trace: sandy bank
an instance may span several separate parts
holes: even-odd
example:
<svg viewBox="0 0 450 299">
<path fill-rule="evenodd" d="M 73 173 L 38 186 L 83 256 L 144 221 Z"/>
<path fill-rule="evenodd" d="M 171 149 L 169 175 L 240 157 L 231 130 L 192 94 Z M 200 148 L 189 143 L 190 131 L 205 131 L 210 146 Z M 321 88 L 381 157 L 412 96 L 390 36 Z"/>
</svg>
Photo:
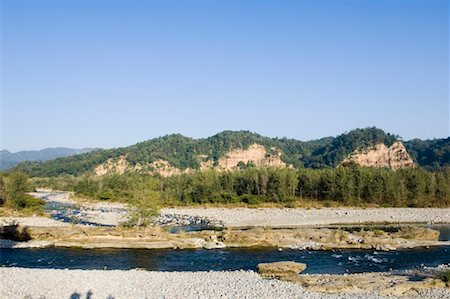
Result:
<svg viewBox="0 0 450 299">
<path fill-rule="evenodd" d="M 288 227 L 318 225 L 347 224 L 376 223 L 448 223 L 450 220 L 450 209 L 428 208 L 372 208 L 368 209 L 348 208 L 301 209 L 299 208 L 292 209 L 284 208 L 236 208 L 232 209 L 224 208 L 168 208 L 161 211 L 162 215 L 178 214 L 209 218 L 213 220 L 222 222 L 225 227 L 233 227 L 265 226 L 276 227 Z"/>
</svg>

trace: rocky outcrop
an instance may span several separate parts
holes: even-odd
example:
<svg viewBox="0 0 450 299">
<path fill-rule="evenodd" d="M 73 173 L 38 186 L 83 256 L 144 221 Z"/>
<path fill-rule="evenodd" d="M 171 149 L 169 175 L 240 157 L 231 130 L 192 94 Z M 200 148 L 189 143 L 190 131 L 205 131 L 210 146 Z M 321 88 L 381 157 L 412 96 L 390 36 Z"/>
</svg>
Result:
<svg viewBox="0 0 450 299">
<path fill-rule="evenodd" d="M 247 165 L 251 164 L 255 166 L 270 167 L 284 167 L 288 166 L 281 160 L 281 152 L 275 148 L 271 148 L 271 153 L 268 153 L 265 147 L 256 143 L 245 149 L 234 149 L 228 152 L 215 163 L 206 155 L 201 154 L 196 156 L 200 166 L 200 170 L 211 169 L 222 171 L 237 169 L 242 164 Z M 120 156 L 120 159 L 109 159 L 104 163 L 99 165 L 94 169 L 94 173 L 98 176 L 114 173 L 123 174 L 127 172 L 143 172 L 157 174 L 166 177 L 188 173 L 194 170 L 190 169 L 182 170 L 171 165 L 168 161 L 160 159 L 154 161 L 143 165 L 139 164 L 133 165 L 127 161 L 126 156 Z"/>
<path fill-rule="evenodd" d="M 209 155 L 197 155 L 196 157 L 198 162 L 200 166 L 200 170 L 208 169 L 212 169 L 214 166 L 213 160 L 209 159 L 208 156 Z"/>
<path fill-rule="evenodd" d="M 162 175 L 160 176 L 167 177 L 181 174 L 191 171 L 187 169 L 183 171 L 177 168 L 172 166 L 169 162 L 161 159 L 156 160 L 146 165 L 137 164 L 133 166 L 127 160 L 125 156 L 121 156 L 118 160 L 108 159 L 107 162 L 99 165 L 94 169 L 94 173 L 98 176 L 115 173 L 119 174 L 123 174 L 127 172 L 143 172 Z"/>
<path fill-rule="evenodd" d="M 148 164 L 149 168 L 149 171 L 155 174 L 158 174 L 164 177 L 167 177 L 181 174 L 182 172 L 181 170 L 175 167 L 171 166 L 169 162 L 164 160 L 160 159 Z"/>
<path fill-rule="evenodd" d="M 118 160 L 115 160 L 111 158 L 107 160 L 108 161 L 104 163 L 97 166 L 94 170 L 95 174 L 98 176 L 102 176 L 108 174 L 114 173 L 123 174 L 128 171 L 135 172 L 141 170 L 142 167 L 138 164 L 133 166 L 127 161 L 125 156 L 120 156 Z"/>
<path fill-rule="evenodd" d="M 372 148 L 356 151 L 352 153 L 349 157 L 345 158 L 341 164 L 343 166 L 354 164 L 361 166 L 381 168 L 388 168 L 394 170 L 405 168 L 411 168 L 415 167 L 414 162 L 401 142 L 397 141 L 389 147 L 382 143 L 376 145 Z"/>
<path fill-rule="evenodd" d="M 236 149 L 232 150 L 219 159 L 217 169 L 220 170 L 232 170 L 238 168 L 239 164 L 243 163 L 246 165 L 250 163 L 256 166 L 279 167 L 285 167 L 286 165 L 281 159 L 281 152 L 273 148 L 272 151 L 276 153 L 273 154 L 267 153 L 266 148 L 263 146 L 255 143 L 246 149 Z"/>
<path fill-rule="evenodd" d="M 193 216 L 180 214 L 161 214 L 153 221 L 155 225 L 170 226 L 187 226 L 210 227 L 208 228 L 217 227 L 223 227 L 222 223 L 206 217 Z"/>
<path fill-rule="evenodd" d="M 224 230 L 220 235 L 220 239 L 229 247 L 271 247 L 314 250 L 347 249 L 373 249 L 386 251 L 409 247 L 433 245 L 438 244 L 439 232 L 429 229 L 421 227 L 416 227 L 408 229 L 402 229 L 397 232 L 393 233 L 382 231 L 372 230 L 356 232 L 350 232 L 338 229 L 320 228 L 277 229 L 275 230 L 258 227 L 245 230 Z"/>
<path fill-rule="evenodd" d="M 257 265 L 258 272 L 263 276 L 268 277 L 279 277 L 294 276 L 305 270 L 307 266 L 303 263 L 299 263 L 291 261 L 279 261 L 281 262 L 265 263 L 261 263 Z"/>
<path fill-rule="evenodd" d="M 435 268 L 421 268 L 403 271 L 375 273 L 371 272 L 355 274 L 340 274 L 334 275 L 326 274 L 298 275 L 294 276 L 280 277 L 283 280 L 298 283 L 309 291 L 340 295 L 349 294 L 354 294 L 356 298 L 365 298 L 363 295 L 369 291 L 378 294 L 383 298 L 386 296 L 396 298 L 448 298 L 448 287 L 444 281 L 439 278 L 450 268 L 445 265 L 441 265 Z M 441 296 L 430 296 L 433 290 L 441 293 Z"/>
<path fill-rule="evenodd" d="M 136 226 L 130 228 L 76 225 L 66 226 L 28 226 L 25 231 L 27 238 L 31 241 L 18 243 L 2 244 L 6 246 L 35 246 L 35 241 L 49 241 L 45 243 L 37 243 L 41 246 L 72 247 L 95 248 L 177 248 L 181 249 L 196 248 L 238 248 L 251 247 L 284 248 L 307 250 L 360 249 L 365 249 L 389 251 L 404 248 L 409 248 L 442 245 L 448 246 L 450 243 L 446 241 L 438 241 L 438 233 L 431 234 L 426 241 L 422 232 L 425 228 L 418 228 L 417 234 L 411 229 L 406 235 L 401 231 L 396 233 L 372 231 L 350 232 L 338 229 L 316 228 L 278 229 L 257 228 L 241 230 L 236 229 L 189 231 L 172 231 L 159 226 L 140 227 Z M 9 237 L 15 242 L 24 238 Z M 21 232 L 23 228 L 17 227 L 14 231 Z"/>
<path fill-rule="evenodd" d="M 237 169 L 242 165 L 253 165 L 257 167 L 287 167 L 288 165 L 281 160 L 281 151 L 275 148 L 271 148 L 269 153 L 263 145 L 254 143 L 246 149 L 234 149 L 228 152 L 217 161 L 213 162 L 207 155 L 198 155 L 197 157 L 201 170 L 208 169 L 212 169 L 220 171 L 227 171 Z M 415 167 L 414 162 L 401 142 L 396 142 L 389 147 L 382 143 L 378 144 L 373 147 L 368 149 L 356 151 L 342 161 L 341 166 L 345 166 L 355 164 L 362 166 L 382 168 L 387 168 L 395 170 L 403 168 Z M 111 173 L 123 174 L 127 172 L 146 172 L 160 175 L 166 177 L 190 172 L 193 169 L 188 169 L 182 170 L 173 166 L 166 160 L 159 159 L 144 165 L 139 164 L 133 165 L 127 161 L 126 156 L 121 156 L 117 159 L 109 159 L 104 163 L 97 166 L 94 170 L 95 174 L 99 176 L 105 175 Z"/>
</svg>

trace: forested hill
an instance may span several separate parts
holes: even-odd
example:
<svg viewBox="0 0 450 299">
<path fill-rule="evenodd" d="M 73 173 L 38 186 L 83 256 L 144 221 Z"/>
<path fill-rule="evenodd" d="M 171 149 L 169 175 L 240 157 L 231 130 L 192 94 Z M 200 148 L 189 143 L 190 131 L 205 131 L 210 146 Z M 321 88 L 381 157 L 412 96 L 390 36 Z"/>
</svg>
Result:
<svg viewBox="0 0 450 299">
<path fill-rule="evenodd" d="M 450 166 L 450 137 L 445 139 L 441 139 L 425 140 L 415 139 L 405 142 L 404 143 L 409 153 L 414 160 L 420 165 L 429 169 L 437 169 L 442 167 L 446 167 Z"/>
<path fill-rule="evenodd" d="M 27 173 L 32 176 L 55 176 L 64 174 L 79 175 L 93 170 L 100 165 L 112 161 L 116 161 L 121 157 L 125 157 L 127 165 L 145 165 L 160 160 L 167 161 L 170 166 L 180 170 L 191 169 L 199 169 L 203 161 L 210 161 L 212 166 L 217 165 L 220 159 L 234 149 L 245 149 L 254 144 L 262 145 L 269 155 L 279 156 L 282 162 L 297 168 L 317 168 L 336 167 L 348 156 L 355 151 L 372 147 L 378 144 L 392 145 L 399 137 L 385 132 L 377 128 L 367 128 L 363 129 L 356 129 L 335 137 L 328 137 L 316 140 L 306 141 L 284 138 L 271 138 L 247 131 L 225 131 L 210 137 L 201 139 L 194 139 L 177 134 L 168 135 L 139 143 L 128 147 L 105 150 L 98 150 L 86 153 L 44 162 L 27 162 L 19 164 L 16 169 Z M 404 143 L 414 160 L 421 166 L 429 168 L 437 168 L 450 165 L 449 151 L 450 143 L 450 138 L 426 141 L 414 140 Z"/>
</svg>

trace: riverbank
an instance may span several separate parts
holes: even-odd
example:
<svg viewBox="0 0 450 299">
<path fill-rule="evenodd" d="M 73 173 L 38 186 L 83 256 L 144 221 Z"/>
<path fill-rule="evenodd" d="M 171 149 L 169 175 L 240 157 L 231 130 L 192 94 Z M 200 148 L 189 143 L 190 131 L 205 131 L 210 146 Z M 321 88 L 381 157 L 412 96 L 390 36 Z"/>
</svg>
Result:
<svg viewBox="0 0 450 299">
<path fill-rule="evenodd" d="M 67 270 L 45 269 L 0 268 L 0 276 L 9 279 L 3 279 L 0 285 L 0 298 L 85 298 L 165 298 L 302 298 L 306 299 L 333 298 L 347 298 L 351 299 L 368 298 L 393 298 L 384 295 L 375 290 L 332 294 L 307 290 L 299 283 L 263 278 L 253 271 L 221 271 L 199 272 L 151 272 L 135 270 L 124 271 L 116 270 Z M 415 289 L 413 296 L 397 294 L 403 298 L 448 298 L 450 290 L 439 285 Z M 384 274 L 378 274 L 369 279 L 375 279 Z M 364 274 L 355 276 L 361 278 Z"/>
<path fill-rule="evenodd" d="M 263 279 L 258 274 L 249 271 L 223 272 L 151 272 L 132 270 L 128 271 L 74 270 L 53 270 L 10 268 L 0 268 L 0 277 L 9 277 L 0 284 L 0 298 L 9 298 L 52 298 L 130 298 L 253 298 L 257 297 L 264 298 L 337 298 L 333 296 L 322 296 L 322 294 L 306 292 L 299 284 Z"/>
<path fill-rule="evenodd" d="M 73 226 L 65 227 L 23 227 L 15 225 L 1 227 L 2 240 L 0 240 L 0 248 L 52 247 L 107 248 L 181 249 L 202 249 L 258 247 L 321 250 L 346 249 L 372 249 L 384 251 L 418 247 L 450 245 L 450 241 L 439 241 L 439 232 L 422 226 L 382 227 L 364 228 L 327 228 L 307 227 L 291 229 L 276 229 L 259 227 L 250 229 L 232 229 L 191 231 L 187 232 L 181 231 L 173 232 L 158 226 L 125 228 Z"/>
<path fill-rule="evenodd" d="M 231 209 L 225 208 L 166 208 L 161 210 L 161 215 L 184 215 L 205 218 L 221 223 L 226 227 L 234 228 L 263 226 L 270 227 L 279 227 L 320 226 L 338 224 L 374 224 L 387 223 L 391 224 L 412 223 L 448 223 L 450 218 L 450 208 L 369 208 L 365 209 L 361 208 L 331 208 L 315 209 L 293 208 L 235 208 Z"/>
<path fill-rule="evenodd" d="M 450 265 L 441 265 L 437 267 L 416 269 L 397 272 L 363 273 L 344 275 L 331 275 L 327 274 L 313 275 L 295 275 L 279 278 L 285 281 L 295 282 L 300 284 L 309 291 L 331 294 L 348 294 L 375 293 L 384 296 L 415 298 L 450 298 L 450 286 L 449 281 L 445 282 L 444 273 L 450 272 Z"/>
<path fill-rule="evenodd" d="M 181 249 L 197 248 L 272 247 L 317 250 L 346 249 L 359 249 L 394 250 L 402 248 L 449 245 L 448 239 L 439 241 L 439 233 L 416 224 L 433 223 L 447 223 L 450 218 L 450 209 L 382 208 L 377 209 L 339 208 L 314 209 L 262 208 L 180 208 L 162 209 L 160 214 L 149 227 L 133 227 L 127 228 L 119 225 L 129 219 L 129 207 L 122 204 L 103 202 L 90 203 L 74 199 L 70 192 L 42 190 L 31 194 L 46 201 L 47 211 L 52 218 L 40 217 L 0 217 L 1 240 L 0 248 L 51 247 L 114 248 Z M 167 227 L 180 226 L 190 229 L 196 226 L 198 231 L 183 231 L 175 233 Z M 415 223 L 405 227 L 405 223 Z M 210 230 L 217 227 L 220 231 Z"/>
<path fill-rule="evenodd" d="M 37 190 L 39 191 L 29 193 L 29 195 L 45 200 L 44 211 L 53 219 L 63 222 L 75 223 L 83 225 L 108 226 L 117 226 L 129 220 L 130 214 L 130 208 L 127 204 L 106 201 L 100 202 L 92 202 L 76 198 L 72 192 L 44 190 Z M 31 221 L 29 216 L 27 221 Z"/>
<path fill-rule="evenodd" d="M 323 226 L 341 224 L 353 225 L 370 224 L 394 224 L 417 223 L 448 223 L 450 218 L 450 208 L 353 208 L 349 207 L 312 209 L 306 208 L 214 208 L 191 207 L 182 208 L 162 208 L 159 217 L 155 218 L 154 225 L 199 225 L 232 228 L 266 227 L 279 228 L 289 228 L 309 226 Z M 59 221 L 50 221 L 44 217 L 0 217 L 0 225 L 13 221 L 22 226 L 60 226 L 62 222 L 84 225 L 105 226 L 117 226 L 130 220 L 130 205 L 105 201 L 99 202 L 90 202 L 74 197 L 73 193 L 62 191 L 39 190 L 29 194 L 46 201 L 44 208 L 51 218 Z"/>
<path fill-rule="evenodd" d="M 195 225 L 201 223 L 209 223 L 216 227 L 235 228 L 268 227 L 277 228 L 290 228 L 310 226 L 345 225 L 384 224 L 429 224 L 448 223 L 450 218 L 450 208 L 439 209 L 435 208 L 372 208 L 368 209 L 350 208 L 326 208 L 322 209 L 276 208 L 163 208 L 154 224 L 165 225 Z M 126 205 L 111 203 L 99 203 L 89 204 L 85 203 L 82 207 L 82 220 L 88 223 L 98 223 L 102 225 L 117 226 L 127 220 Z M 39 216 L 29 217 L 12 216 L 14 217 L 0 217 L 0 226 L 13 222 L 23 226 L 64 226 L 68 224 L 57 220 Z"/>
</svg>

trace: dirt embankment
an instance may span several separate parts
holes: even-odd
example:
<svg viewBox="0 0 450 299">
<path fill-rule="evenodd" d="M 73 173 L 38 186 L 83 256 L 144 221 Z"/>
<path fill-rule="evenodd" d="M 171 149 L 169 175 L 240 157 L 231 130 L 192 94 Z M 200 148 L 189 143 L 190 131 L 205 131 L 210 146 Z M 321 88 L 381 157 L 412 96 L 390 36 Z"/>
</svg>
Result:
<svg viewBox="0 0 450 299">
<path fill-rule="evenodd" d="M 269 154 L 264 146 L 257 144 L 252 144 L 249 148 L 245 149 L 235 149 L 227 153 L 219 159 L 217 169 L 220 170 L 232 170 L 237 168 L 240 163 L 247 164 L 252 162 L 255 166 L 278 167 L 285 167 L 286 165 L 281 159 L 281 152 L 275 149 L 271 149 L 276 153 L 272 154 Z"/>
<path fill-rule="evenodd" d="M 386 168 L 394 170 L 405 168 L 410 168 L 415 167 L 415 164 L 404 146 L 401 142 L 397 141 L 389 147 L 382 143 L 376 145 L 372 148 L 356 151 L 344 160 L 341 164 L 343 165 L 352 164 L 356 164 L 361 166 L 381 168 Z"/>
</svg>

